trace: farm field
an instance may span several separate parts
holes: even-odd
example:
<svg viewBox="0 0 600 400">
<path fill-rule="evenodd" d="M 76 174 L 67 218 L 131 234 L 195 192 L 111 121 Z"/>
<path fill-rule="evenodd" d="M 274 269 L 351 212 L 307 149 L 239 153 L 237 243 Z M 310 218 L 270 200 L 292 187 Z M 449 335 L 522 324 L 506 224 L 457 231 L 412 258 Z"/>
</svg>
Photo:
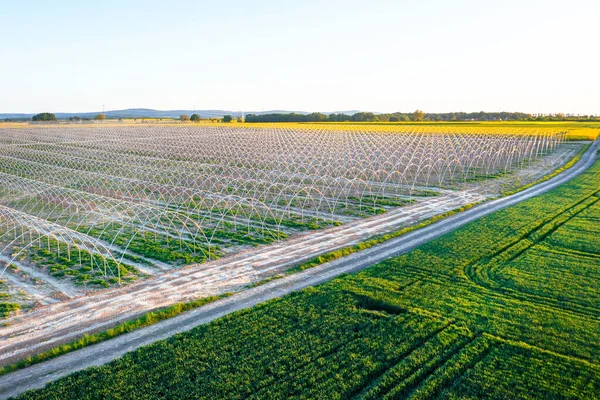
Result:
<svg viewBox="0 0 600 400">
<path fill-rule="evenodd" d="M 600 399 L 600 242 L 600 161 L 572 181 L 548 193 L 483 218 L 407 254 L 376 265 L 360 273 L 347 276 L 226 317 L 136 351 L 108 365 L 83 371 L 49 384 L 45 389 L 22 394 L 19 399 L 152 398 L 427 398 L 544 398 Z"/>
<path fill-rule="evenodd" d="M 278 125 L 263 126 L 183 125 L 105 125 L 3 125 L 0 143 L 0 279 L 3 298 L 0 319 L 20 309 L 24 312 L 111 288 L 118 288 L 191 265 L 197 265 L 320 229 L 337 227 L 404 207 L 437 206 L 439 213 L 499 194 L 503 190 L 526 184 L 563 165 L 581 149 L 583 145 L 564 142 L 566 131 L 553 129 L 462 127 L 392 126 L 382 130 L 375 126 L 362 126 Z"/>
<path fill-rule="evenodd" d="M 147 119 L 132 119 L 80 122 L 76 123 L 63 121 L 57 122 L 53 125 L 68 128 L 144 126 L 159 126 L 218 127 L 228 126 L 233 127 L 249 126 L 255 128 L 270 128 L 276 127 L 297 130 L 307 129 L 365 131 L 373 131 L 392 132 L 405 129 L 422 129 L 429 132 L 434 131 L 442 132 L 443 129 L 479 130 L 488 133 L 501 133 L 506 131 L 528 133 L 535 129 L 542 131 L 551 130 L 567 132 L 566 140 L 596 140 L 600 135 L 600 122 L 558 121 L 477 121 L 437 122 L 431 121 L 421 122 L 335 122 L 307 123 L 303 122 L 283 123 L 253 123 L 249 124 L 239 123 L 234 120 L 228 124 L 203 120 L 199 122 L 182 122 L 177 120 L 163 119 Z M 31 129 L 40 126 L 46 126 L 22 122 L 0 122 L 0 128 L 27 128 Z"/>
<path fill-rule="evenodd" d="M 528 184 L 566 164 L 585 148 L 585 142 L 564 142 L 565 131 L 520 129 L 501 132 L 483 129 L 408 127 L 380 133 L 367 127 L 320 130 L 305 124 L 301 128 L 278 124 L 263 128 L 211 126 L 83 126 L 62 125 L 33 125 L 24 130 L 5 125 L 0 163 L 2 225 L 0 261 L 1 296 L 0 365 L 4 366 L 115 325 L 161 307 L 243 290 L 317 257 L 490 198 Z M 356 155 L 339 158 L 339 150 Z M 266 139 L 267 151 L 260 143 Z"/>
</svg>

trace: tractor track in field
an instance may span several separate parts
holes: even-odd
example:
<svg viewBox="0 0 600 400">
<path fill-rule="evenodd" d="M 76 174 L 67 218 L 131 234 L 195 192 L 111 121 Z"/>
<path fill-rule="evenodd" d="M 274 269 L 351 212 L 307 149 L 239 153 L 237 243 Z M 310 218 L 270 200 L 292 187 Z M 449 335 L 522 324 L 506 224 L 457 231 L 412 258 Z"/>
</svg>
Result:
<svg viewBox="0 0 600 400">
<path fill-rule="evenodd" d="M 464 267 L 465 276 L 474 284 L 504 297 L 508 297 L 549 309 L 556 313 L 568 313 L 573 316 L 580 317 L 584 316 L 589 318 L 600 319 L 600 309 L 582 305 L 566 299 L 556 299 L 531 292 L 506 287 L 496 280 L 501 270 L 515 260 L 535 246 L 542 242 L 554 232 L 599 201 L 596 196 L 600 192 L 595 192 L 573 204 L 567 208 L 549 217 L 510 243 L 493 255 L 470 263 Z"/>
</svg>

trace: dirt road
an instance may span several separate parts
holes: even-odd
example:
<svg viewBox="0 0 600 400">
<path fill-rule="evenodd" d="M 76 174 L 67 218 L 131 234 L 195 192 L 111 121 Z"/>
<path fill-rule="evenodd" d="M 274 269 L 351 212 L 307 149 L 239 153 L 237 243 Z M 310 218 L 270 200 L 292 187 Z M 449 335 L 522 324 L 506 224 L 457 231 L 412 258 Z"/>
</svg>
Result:
<svg viewBox="0 0 600 400">
<path fill-rule="evenodd" d="M 273 245 L 257 248 L 235 255 L 169 272 L 118 290 L 111 289 L 86 296 L 75 297 L 8 320 L 8 326 L 0 328 L 0 365 L 5 365 L 28 355 L 72 340 L 85 334 L 104 329 L 117 323 L 153 309 L 192 299 L 239 290 L 250 284 L 274 275 L 294 265 L 323 253 L 353 244 L 375 235 L 391 231 L 472 202 L 483 200 L 482 195 L 466 192 L 458 192 L 436 197 L 371 218 L 324 230 L 311 232 Z"/>
</svg>

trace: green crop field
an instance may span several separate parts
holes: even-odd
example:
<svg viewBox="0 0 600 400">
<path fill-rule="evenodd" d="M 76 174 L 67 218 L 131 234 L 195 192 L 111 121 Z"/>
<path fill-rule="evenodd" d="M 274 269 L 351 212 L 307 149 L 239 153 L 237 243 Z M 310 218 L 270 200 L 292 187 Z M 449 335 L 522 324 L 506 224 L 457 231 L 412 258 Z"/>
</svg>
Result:
<svg viewBox="0 0 600 400">
<path fill-rule="evenodd" d="M 51 383 L 44 389 L 24 394 L 20 399 L 241 398 L 396 398 L 589 399 L 600 398 L 600 161 L 577 179 L 551 192 L 482 219 L 400 257 L 383 262 L 358 274 L 349 275 L 220 319 L 212 323 L 135 351 L 110 364 L 83 371 Z"/>
</svg>

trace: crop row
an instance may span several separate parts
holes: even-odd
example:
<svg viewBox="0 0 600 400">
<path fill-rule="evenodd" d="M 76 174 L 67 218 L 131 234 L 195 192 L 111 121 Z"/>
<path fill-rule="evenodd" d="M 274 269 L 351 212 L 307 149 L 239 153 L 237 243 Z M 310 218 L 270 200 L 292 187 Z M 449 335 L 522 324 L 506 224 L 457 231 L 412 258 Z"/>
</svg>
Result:
<svg viewBox="0 0 600 400">
<path fill-rule="evenodd" d="M 12 296 L 8 292 L 5 281 L 0 280 L 0 319 L 6 317 L 12 312 L 16 311 L 20 309 L 20 304 L 10 301 Z"/>
<path fill-rule="evenodd" d="M 41 244 L 29 246 L 23 253 L 18 247 L 13 250 L 20 253 L 18 260 L 22 262 L 26 262 L 47 270 L 51 276 L 59 278 L 68 277 L 76 285 L 94 286 L 105 288 L 122 282 L 126 283 L 134 281 L 140 276 L 140 272 L 132 266 L 117 262 L 113 258 L 100 254 L 93 254 L 84 249 L 72 248 L 66 244 L 50 239 Z"/>
</svg>

